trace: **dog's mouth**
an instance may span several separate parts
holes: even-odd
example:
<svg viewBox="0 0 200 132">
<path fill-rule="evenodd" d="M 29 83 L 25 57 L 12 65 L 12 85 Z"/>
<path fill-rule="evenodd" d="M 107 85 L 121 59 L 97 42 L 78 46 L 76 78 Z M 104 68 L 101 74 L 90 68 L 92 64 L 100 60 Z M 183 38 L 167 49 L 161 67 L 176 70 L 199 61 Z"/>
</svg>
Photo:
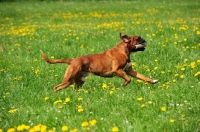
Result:
<svg viewBox="0 0 200 132">
<path fill-rule="evenodd" d="M 142 51 L 144 51 L 147 44 L 145 40 L 143 38 L 143 40 L 139 42 L 135 45 L 134 46 L 133 52 Z"/>
</svg>

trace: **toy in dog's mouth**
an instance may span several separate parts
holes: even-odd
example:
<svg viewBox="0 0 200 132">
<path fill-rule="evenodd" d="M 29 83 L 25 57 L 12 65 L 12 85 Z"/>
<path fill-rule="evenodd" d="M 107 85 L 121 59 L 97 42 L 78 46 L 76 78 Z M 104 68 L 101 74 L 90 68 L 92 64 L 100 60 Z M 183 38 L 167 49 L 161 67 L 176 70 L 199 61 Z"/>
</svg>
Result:
<svg viewBox="0 0 200 132">
<path fill-rule="evenodd" d="M 134 47 L 133 53 L 134 52 L 141 51 L 144 51 L 146 46 L 146 42 L 144 40 L 144 42 L 136 44 Z"/>
</svg>

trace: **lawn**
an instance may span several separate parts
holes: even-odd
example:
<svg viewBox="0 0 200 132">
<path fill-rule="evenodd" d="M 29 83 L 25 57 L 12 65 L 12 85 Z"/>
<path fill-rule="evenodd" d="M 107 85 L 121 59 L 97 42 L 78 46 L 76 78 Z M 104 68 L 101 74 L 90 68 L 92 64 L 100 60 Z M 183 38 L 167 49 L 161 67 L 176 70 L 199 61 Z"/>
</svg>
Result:
<svg viewBox="0 0 200 132">
<path fill-rule="evenodd" d="M 200 131 L 200 43 L 200 2 L 197 0 L 188 1 L 188 0 L 163 1 L 157 0 L 137 0 L 133 1 L 58 1 L 48 2 L 42 1 L 22 2 L 0 2 L 0 75 L 1 79 L 0 88 L 0 132 L 12 132 L 16 131 L 43 132 L 60 132 L 64 131 L 75 132 L 89 131 L 94 132 L 166 132 L 196 132 Z M 40 50 L 44 51 L 50 59 L 63 58 L 74 58 L 83 55 L 96 53 L 100 53 L 114 46 L 121 41 L 119 37 L 120 32 L 130 35 L 139 35 L 144 38 L 148 44 L 144 52 L 136 52 L 131 55 L 132 66 L 135 70 L 144 75 L 153 79 L 158 79 L 159 83 L 152 85 L 133 78 L 130 84 L 125 87 L 120 86 L 124 80 L 118 77 L 108 78 L 104 78 L 96 76 L 88 76 L 84 85 L 79 91 L 74 91 L 73 85 L 68 88 L 54 93 L 53 87 L 61 82 L 65 71 L 68 65 L 64 64 L 49 65 L 42 58 L 40 54 Z"/>
</svg>

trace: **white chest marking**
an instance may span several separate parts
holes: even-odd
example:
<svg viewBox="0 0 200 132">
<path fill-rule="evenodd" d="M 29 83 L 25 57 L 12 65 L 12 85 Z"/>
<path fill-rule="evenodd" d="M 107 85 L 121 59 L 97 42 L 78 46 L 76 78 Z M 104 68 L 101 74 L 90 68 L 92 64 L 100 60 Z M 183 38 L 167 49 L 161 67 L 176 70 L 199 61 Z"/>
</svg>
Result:
<svg viewBox="0 0 200 132">
<path fill-rule="evenodd" d="M 80 78 L 84 83 L 86 78 L 89 74 L 89 72 L 81 72 L 81 76 L 80 74 L 81 78 Z"/>
<path fill-rule="evenodd" d="M 128 70 L 129 67 L 132 66 L 132 62 L 127 62 L 124 68 L 123 69 L 124 71 Z"/>
</svg>

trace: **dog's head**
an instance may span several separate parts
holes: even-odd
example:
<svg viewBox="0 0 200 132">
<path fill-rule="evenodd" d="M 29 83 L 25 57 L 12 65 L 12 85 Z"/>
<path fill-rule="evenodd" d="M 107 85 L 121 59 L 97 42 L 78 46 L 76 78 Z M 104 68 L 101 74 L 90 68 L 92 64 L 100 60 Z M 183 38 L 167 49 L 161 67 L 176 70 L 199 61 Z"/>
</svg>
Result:
<svg viewBox="0 0 200 132">
<path fill-rule="evenodd" d="M 128 48 L 130 52 L 144 51 L 146 46 L 146 42 L 145 39 L 144 39 L 139 36 L 128 36 L 124 34 L 120 33 L 120 38 L 124 41 L 122 42 L 127 43 Z"/>
</svg>

